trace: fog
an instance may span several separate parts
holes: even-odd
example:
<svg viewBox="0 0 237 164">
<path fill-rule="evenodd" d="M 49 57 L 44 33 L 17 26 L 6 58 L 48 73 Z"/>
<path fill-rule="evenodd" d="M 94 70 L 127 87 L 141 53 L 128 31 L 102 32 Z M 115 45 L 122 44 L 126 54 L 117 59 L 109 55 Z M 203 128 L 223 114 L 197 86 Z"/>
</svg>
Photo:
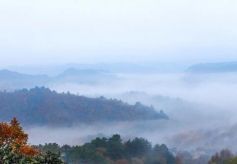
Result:
<svg viewBox="0 0 237 164">
<path fill-rule="evenodd" d="M 121 134 L 125 140 L 136 136 L 141 137 L 145 137 L 153 143 L 165 143 L 171 148 L 178 150 L 186 150 L 200 154 L 204 153 L 211 154 L 223 148 L 228 148 L 237 152 L 237 150 L 232 144 L 236 139 L 237 114 L 236 110 L 237 82 L 237 73 L 221 73 L 203 74 L 185 73 L 179 73 L 135 74 L 117 74 L 117 78 L 112 82 L 103 81 L 95 84 L 61 83 L 51 83 L 47 86 L 59 92 L 69 92 L 80 95 L 85 95 L 91 97 L 96 97 L 103 96 L 107 98 L 113 98 L 120 99 L 131 104 L 139 101 L 146 105 L 150 105 L 154 106 L 156 110 L 162 110 L 169 115 L 169 120 L 148 121 L 138 122 L 119 122 L 90 125 L 78 125 L 71 127 L 58 128 L 42 127 L 29 127 L 26 129 L 29 134 L 31 143 L 36 144 L 41 144 L 49 142 L 56 142 L 60 144 L 81 144 L 89 141 L 97 136 L 109 136 L 113 134 Z M 39 136 L 38 134 L 45 134 Z"/>
<path fill-rule="evenodd" d="M 236 73 L 210 74 L 206 74 L 174 73 L 166 73 L 162 74 L 120 74 L 118 80 L 112 83 L 107 83 L 105 80 L 103 83 L 92 85 L 83 84 L 79 85 L 75 83 L 66 83 L 54 85 L 49 85 L 49 87 L 55 90 L 60 92 L 64 92 L 69 91 L 73 93 L 78 94 L 90 96 L 98 96 L 115 97 L 121 94 L 132 91 L 148 93 L 146 94 L 150 95 L 158 95 L 167 96 L 175 98 L 179 98 L 193 102 L 195 102 L 207 104 L 225 108 L 228 107 L 233 108 L 237 105 L 235 101 L 235 97 L 237 94 L 235 91 L 237 87 L 237 78 Z"/>
<path fill-rule="evenodd" d="M 169 120 L 102 123 L 86 125 L 80 124 L 69 127 L 23 127 L 29 134 L 29 141 L 33 144 L 42 144 L 50 142 L 56 142 L 60 144 L 82 144 L 89 141 L 97 136 L 109 136 L 115 133 L 120 133 L 125 140 L 134 137 L 145 137 L 153 143 L 164 143 L 174 150 L 187 150 L 196 154 L 211 154 L 223 148 L 228 148 L 237 153 L 237 148 L 233 146 L 237 138 L 237 100 L 237 72 L 197 73 L 185 71 L 191 64 L 213 62 L 227 62 L 236 60 L 237 24 L 237 1 L 207 0 L 192 1 L 188 0 L 111 0 L 42 0 L 38 1 L 26 0 L 21 1 L 15 0 L 0 0 L 1 35 L 0 40 L 0 68 L 12 70 L 17 72 L 0 71 L 0 89 L 11 91 L 16 89 L 29 88 L 36 86 L 44 86 L 61 93 L 66 92 L 91 97 L 102 97 L 119 99 L 130 104 L 134 104 L 138 101 L 145 105 L 152 106 L 158 111 L 162 110 L 169 116 Z M 78 69 L 96 69 L 108 71 L 110 75 L 99 72 L 94 73 L 95 77 L 88 75 L 74 75 L 62 72 L 71 67 Z M 46 74 L 46 76 L 29 76 L 24 74 Z"/>
</svg>

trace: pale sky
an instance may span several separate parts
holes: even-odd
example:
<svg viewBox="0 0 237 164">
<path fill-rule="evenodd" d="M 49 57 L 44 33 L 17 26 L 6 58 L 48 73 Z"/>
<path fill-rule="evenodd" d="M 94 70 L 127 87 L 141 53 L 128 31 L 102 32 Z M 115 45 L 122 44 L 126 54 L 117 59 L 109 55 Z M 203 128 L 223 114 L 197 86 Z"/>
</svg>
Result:
<svg viewBox="0 0 237 164">
<path fill-rule="evenodd" d="M 237 60 L 237 0 L 0 0 L 0 58 L 1 56 L 0 65 L 13 65 L 53 63 L 84 63 L 107 62 L 141 62 L 145 61 L 170 62 L 189 62 L 222 61 Z"/>
</svg>

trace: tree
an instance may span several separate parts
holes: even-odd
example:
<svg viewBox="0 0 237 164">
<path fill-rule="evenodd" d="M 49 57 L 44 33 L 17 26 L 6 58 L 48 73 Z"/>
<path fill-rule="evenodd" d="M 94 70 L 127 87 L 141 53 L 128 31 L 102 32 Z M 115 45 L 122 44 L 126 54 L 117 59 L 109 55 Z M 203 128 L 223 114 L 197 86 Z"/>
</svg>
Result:
<svg viewBox="0 0 237 164">
<path fill-rule="evenodd" d="M 97 137 L 97 138 L 91 141 L 92 146 L 93 145 L 97 148 L 106 148 L 107 146 L 107 139 L 105 137 L 101 138 Z"/>
<path fill-rule="evenodd" d="M 5 122 L 0 123 L 0 149 L 5 148 L 9 148 L 15 153 L 28 156 L 35 156 L 39 154 L 39 151 L 31 146 L 27 144 L 28 136 L 23 130 L 16 118 L 13 118 L 10 123 L 3 123 Z"/>
<path fill-rule="evenodd" d="M 49 151 L 47 152 L 43 155 L 37 157 L 37 159 L 38 163 L 43 164 L 63 164 L 64 162 L 60 159 L 60 155 L 58 154 L 53 153 Z"/>
<path fill-rule="evenodd" d="M 169 150 L 166 145 L 162 144 L 163 145 L 155 145 L 152 151 L 152 152 L 147 158 L 145 162 L 147 164 L 174 164 L 176 163 L 175 158 L 171 152 Z"/>
<path fill-rule="evenodd" d="M 60 152 L 60 146 L 56 143 L 51 143 L 47 144 L 43 145 L 45 146 L 39 145 L 38 147 L 41 151 L 46 153 L 47 152 L 51 152 L 57 154 L 61 153 Z"/>
<path fill-rule="evenodd" d="M 126 142 L 125 143 L 126 151 L 128 152 L 129 156 L 134 157 L 139 157 L 143 156 L 150 151 L 151 151 L 152 145 L 151 147 L 151 143 L 146 140 L 142 138 L 136 138 L 131 141 L 132 140 L 130 140 Z"/>
<path fill-rule="evenodd" d="M 113 135 L 110 139 L 109 137 L 107 148 L 107 151 L 108 155 L 112 160 L 116 160 L 121 159 L 125 156 L 124 145 L 122 144 L 122 140 L 120 136 L 121 135 L 115 134 L 117 135 Z"/>
<path fill-rule="evenodd" d="M 23 130 L 16 118 L 13 118 L 10 123 L 6 123 L 4 122 L 0 123 L 0 164 L 63 164 L 63 162 L 58 155 L 48 152 L 44 154 L 40 152 L 40 151 L 28 144 L 27 145 L 28 137 L 28 136 Z"/>
</svg>

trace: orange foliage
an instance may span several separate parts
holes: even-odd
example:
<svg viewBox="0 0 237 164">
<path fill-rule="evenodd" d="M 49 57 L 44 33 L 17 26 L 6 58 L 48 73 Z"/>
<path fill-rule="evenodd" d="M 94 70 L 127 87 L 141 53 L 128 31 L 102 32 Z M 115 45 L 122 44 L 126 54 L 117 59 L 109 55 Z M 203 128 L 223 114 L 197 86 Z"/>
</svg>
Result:
<svg viewBox="0 0 237 164">
<path fill-rule="evenodd" d="M 5 122 L 0 123 L 0 147 L 4 147 L 7 146 L 11 147 L 13 151 L 19 153 L 23 155 L 32 156 L 38 155 L 39 153 L 38 151 L 29 145 L 27 145 L 28 136 L 23 130 L 16 118 L 13 118 L 10 123 L 3 123 Z"/>
<path fill-rule="evenodd" d="M 34 156 L 39 154 L 39 151 L 36 149 L 35 149 L 32 147 L 28 145 L 25 145 L 21 147 L 20 148 L 19 150 L 21 154 L 28 156 Z"/>
</svg>

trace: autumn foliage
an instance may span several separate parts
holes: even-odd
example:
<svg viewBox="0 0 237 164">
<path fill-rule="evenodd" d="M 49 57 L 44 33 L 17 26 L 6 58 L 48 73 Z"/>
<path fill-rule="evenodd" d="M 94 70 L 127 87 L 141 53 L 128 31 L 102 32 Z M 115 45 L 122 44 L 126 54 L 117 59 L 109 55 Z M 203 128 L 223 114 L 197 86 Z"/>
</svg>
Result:
<svg viewBox="0 0 237 164">
<path fill-rule="evenodd" d="M 23 130 L 16 118 L 13 118 L 10 123 L 1 122 L 0 125 L 0 148 L 7 148 L 5 147 L 11 148 L 11 150 L 15 153 L 16 153 L 27 156 L 35 156 L 39 154 L 39 151 L 31 146 L 27 144 L 28 136 Z"/>
</svg>

